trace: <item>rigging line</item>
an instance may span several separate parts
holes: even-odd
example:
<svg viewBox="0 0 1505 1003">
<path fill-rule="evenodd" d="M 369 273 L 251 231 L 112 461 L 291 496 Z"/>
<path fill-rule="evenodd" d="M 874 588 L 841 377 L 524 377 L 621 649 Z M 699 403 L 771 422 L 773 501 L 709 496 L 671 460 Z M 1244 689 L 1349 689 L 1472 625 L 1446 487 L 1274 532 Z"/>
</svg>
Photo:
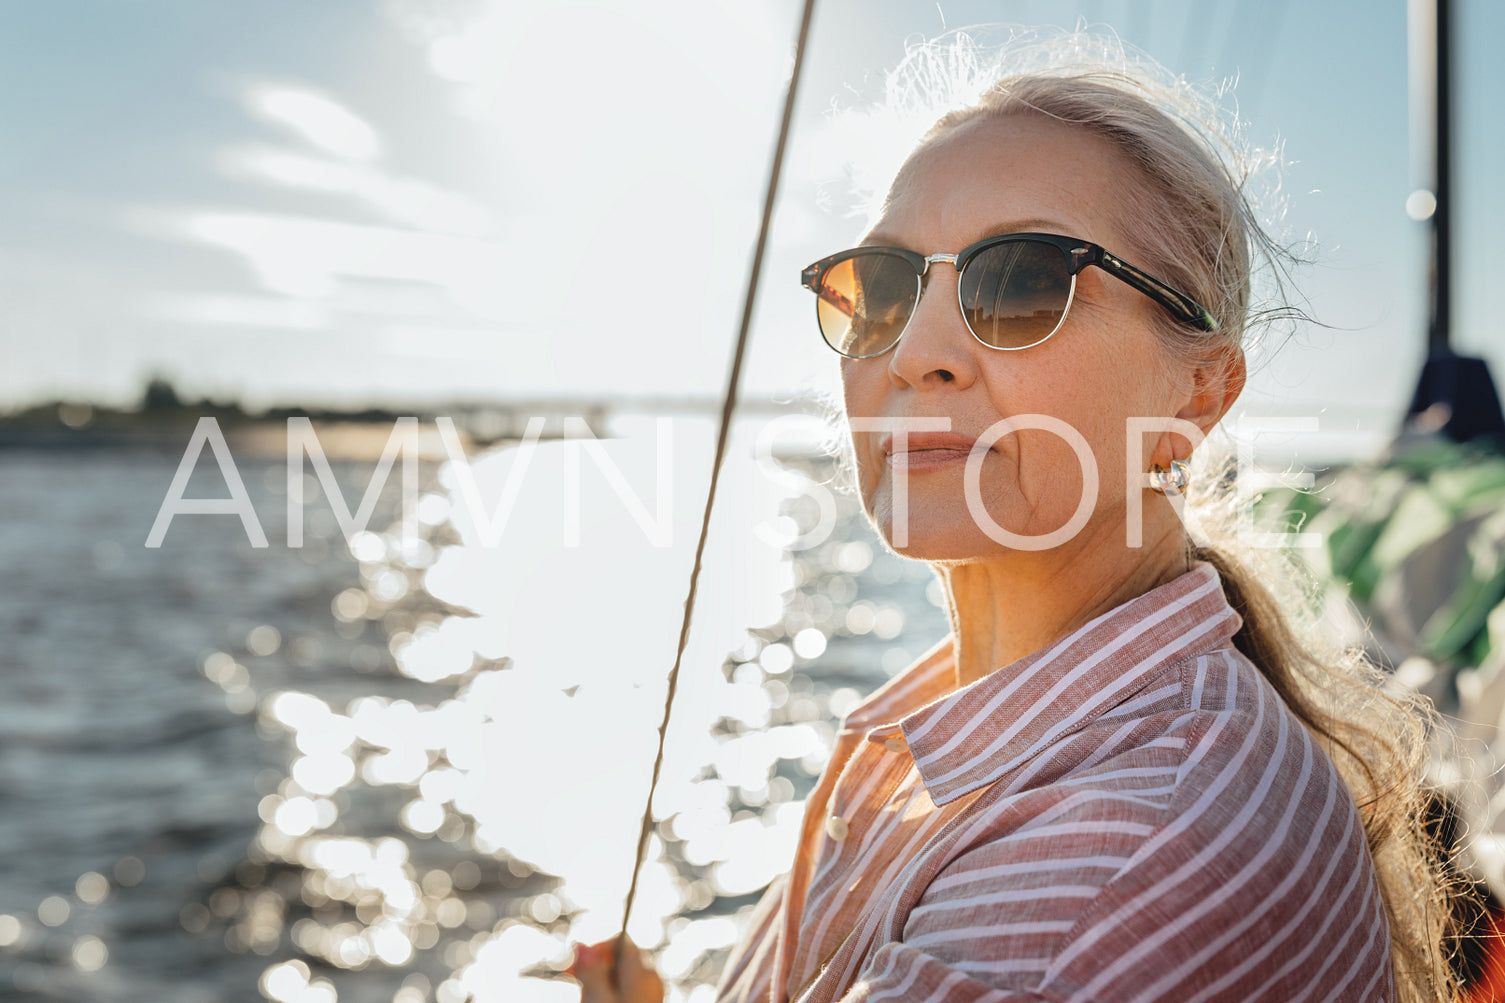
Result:
<svg viewBox="0 0 1505 1003">
<path fill-rule="evenodd" d="M 691 625 L 702 561 L 739 383 L 764 256 L 813 13 L 815 0 L 805 0 L 777 139 L 771 163 L 758 234 L 748 280 L 738 336 L 725 387 L 709 487 L 687 592 L 675 660 L 667 681 L 666 701 L 658 733 L 658 744 L 630 882 L 612 965 L 612 985 L 619 985 L 620 967 L 625 953 L 627 930 L 643 861 L 653 826 L 653 799 L 659 781 L 664 754 L 665 737 Z"/>
</svg>

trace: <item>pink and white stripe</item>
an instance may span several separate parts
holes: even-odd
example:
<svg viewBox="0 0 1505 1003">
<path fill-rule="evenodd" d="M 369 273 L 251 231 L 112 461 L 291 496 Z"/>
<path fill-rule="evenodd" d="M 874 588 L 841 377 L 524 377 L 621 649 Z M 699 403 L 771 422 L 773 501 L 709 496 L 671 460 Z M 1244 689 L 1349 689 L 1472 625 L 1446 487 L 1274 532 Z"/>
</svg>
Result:
<svg viewBox="0 0 1505 1003">
<path fill-rule="evenodd" d="M 1350 794 L 1321 748 L 1230 640 L 1241 623 L 1206 564 L 1100 617 L 1049 647 L 957 690 L 949 642 L 942 644 L 847 715 L 830 764 L 811 796 L 794 867 L 767 892 L 725 973 L 718 997 L 724 1003 L 1103 1001 L 1391 1000 L 1389 937 L 1363 832 Z"/>
</svg>

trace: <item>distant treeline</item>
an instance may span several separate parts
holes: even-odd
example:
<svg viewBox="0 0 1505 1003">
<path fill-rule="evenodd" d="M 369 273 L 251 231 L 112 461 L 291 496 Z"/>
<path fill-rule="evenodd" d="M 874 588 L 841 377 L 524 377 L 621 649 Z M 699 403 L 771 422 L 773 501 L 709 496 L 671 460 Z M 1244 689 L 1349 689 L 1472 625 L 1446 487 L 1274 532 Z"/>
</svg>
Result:
<svg viewBox="0 0 1505 1003">
<path fill-rule="evenodd" d="M 200 417 L 212 417 L 226 427 L 244 423 L 282 422 L 293 416 L 307 417 L 317 422 L 391 423 L 398 417 L 412 412 L 373 407 L 352 410 L 301 406 L 280 406 L 250 412 L 238 401 L 202 397 L 196 400 L 184 398 L 170 380 L 157 376 L 148 381 L 135 408 L 118 408 L 75 400 L 55 399 L 35 404 L 0 416 L 0 428 L 15 430 L 64 428 L 103 431 L 159 430 L 193 426 Z"/>
</svg>

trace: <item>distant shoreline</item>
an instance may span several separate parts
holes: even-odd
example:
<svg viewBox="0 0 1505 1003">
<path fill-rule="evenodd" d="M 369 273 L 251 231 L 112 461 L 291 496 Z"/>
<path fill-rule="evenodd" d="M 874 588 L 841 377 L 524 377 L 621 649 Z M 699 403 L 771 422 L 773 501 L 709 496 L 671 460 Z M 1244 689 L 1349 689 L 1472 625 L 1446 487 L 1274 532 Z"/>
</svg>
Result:
<svg viewBox="0 0 1505 1003">
<path fill-rule="evenodd" d="M 643 414 L 713 416 L 718 409 L 710 398 L 508 401 L 505 405 L 456 402 L 439 412 L 429 406 L 405 413 L 380 407 L 352 410 L 282 407 L 251 413 L 235 401 L 183 400 L 166 380 L 153 380 L 136 410 L 63 400 L 46 401 L 0 417 L 0 453 L 18 450 L 49 451 L 130 450 L 179 456 L 189 444 L 201 419 L 213 418 L 232 453 L 268 459 L 287 455 L 289 419 L 307 418 L 327 458 L 374 462 L 382 456 L 399 419 L 414 418 L 418 421 L 416 449 L 420 460 L 442 462 L 450 457 L 437 428 L 440 415 L 452 420 L 467 457 L 522 441 L 525 433 L 547 440 L 569 438 L 568 420 L 579 418 L 596 437 L 610 437 L 608 430 L 614 417 Z M 781 403 L 754 398 L 740 401 L 735 413 L 741 418 L 818 412 L 809 401 Z M 533 427 L 541 419 L 541 433 Z"/>
<path fill-rule="evenodd" d="M 190 442 L 198 418 L 191 423 L 145 424 L 135 427 L 6 426 L 0 423 L 0 452 L 28 450 L 51 452 L 107 451 L 134 450 L 172 455 L 182 454 Z M 325 456 L 331 460 L 374 461 L 380 458 L 394 429 L 392 422 L 311 419 L 313 427 Z M 243 420 L 219 421 L 228 448 L 238 456 L 272 459 L 284 457 L 287 451 L 287 420 Z M 416 446 L 420 461 L 443 461 L 449 457 L 433 423 L 420 423 Z M 468 457 L 515 442 L 514 437 L 480 438 L 459 429 L 459 440 Z"/>
</svg>

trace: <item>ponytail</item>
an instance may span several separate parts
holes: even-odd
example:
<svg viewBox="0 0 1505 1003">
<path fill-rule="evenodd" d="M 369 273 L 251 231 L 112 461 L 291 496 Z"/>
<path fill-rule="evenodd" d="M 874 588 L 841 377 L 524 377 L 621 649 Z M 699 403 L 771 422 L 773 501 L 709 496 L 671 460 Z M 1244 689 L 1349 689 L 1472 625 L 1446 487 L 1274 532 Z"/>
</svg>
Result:
<svg viewBox="0 0 1505 1003">
<path fill-rule="evenodd" d="M 1301 574 L 1292 566 L 1268 568 L 1276 576 L 1263 579 L 1226 547 L 1193 546 L 1192 558 L 1210 563 L 1220 575 L 1228 602 L 1244 621 L 1232 642 L 1257 668 L 1328 753 L 1353 794 L 1374 862 L 1390 930 L 1398 999 L 1411 1003 L 1456 999 L 1458 988 L 1452 962 L 1460 932 L 1450 902 L 1457 879 L 1426 823 L 1435 795 L 1427 777 L 1429 729 L 1438 715 L 1424 699 L 1400 690 L 1360 651 L 1327 651 L 1295 610 L 1287 610 L 1263 581 L 1300 580 Z M 1280 592 L 1299 595 L 1307 590 L 1294 585 Z"/>
</svg>

